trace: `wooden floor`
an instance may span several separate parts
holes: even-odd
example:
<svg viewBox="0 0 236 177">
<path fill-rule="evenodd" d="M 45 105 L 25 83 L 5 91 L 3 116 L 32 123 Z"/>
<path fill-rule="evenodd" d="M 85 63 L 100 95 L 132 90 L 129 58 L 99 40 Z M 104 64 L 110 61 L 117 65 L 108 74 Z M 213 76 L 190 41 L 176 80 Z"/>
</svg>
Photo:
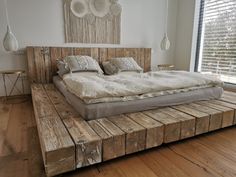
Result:
<svg viewBox="0 0 236 177">
<path fill-rule="evenodd" d="M 59 176 L 72 177 L 124 177 L 122 176 L 131 177 L 190 177 L 236 177 L 236 127 L 231 127 L 203 135 L 179 142 L 162 146 L 160 147 L 130 155 L 93 166 L 87 168 L 79 169 L 76 171 Z M 30 99 L 25 102 L 16 104 L 5 104 L 0 101 L 0 177 L 41 177 L 45 176 L 43 164 L 37 132 L 36 125 L 34 118 L 32 103 Z M 13 101 L 17 103 L 18 99 Z"/>
</svg>

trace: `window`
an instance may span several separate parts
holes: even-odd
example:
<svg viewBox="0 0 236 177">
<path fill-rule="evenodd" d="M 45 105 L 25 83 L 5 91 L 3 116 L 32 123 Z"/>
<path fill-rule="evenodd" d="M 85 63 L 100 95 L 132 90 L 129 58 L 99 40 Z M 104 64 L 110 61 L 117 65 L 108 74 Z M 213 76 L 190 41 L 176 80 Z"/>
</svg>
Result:
<svg viewBox="0 0 236 177">
<path fill-rule="evenodd" d="M 201 72 L 207 72 L 212 73 L 218 75 L 223 81 L 231 83 L 236 84 L 236 0 L 201 0 L 198 35 L 197 46 L 196 61 L 195 70 Z"/>
</svg>

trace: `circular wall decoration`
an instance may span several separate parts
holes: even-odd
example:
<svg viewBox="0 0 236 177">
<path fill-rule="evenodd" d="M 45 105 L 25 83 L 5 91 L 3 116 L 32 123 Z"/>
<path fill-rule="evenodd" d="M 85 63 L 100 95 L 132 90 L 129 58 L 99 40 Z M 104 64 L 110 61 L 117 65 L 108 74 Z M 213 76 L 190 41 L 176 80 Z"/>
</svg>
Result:
<svg viewBox="0 0 236 177">
<path fill-rule="evenodd" d="M 120 14 L 122 10 L 122 8 L 120 4 L 114 3 L 116 4 L 112 4 L 110 8 L 112 15 L 115 15 L 116 16 Z"/>
<path fill-rule="evenodd" d="M 94 16 L 101 17 L 101 18 L 108 14 L 108 13 L 110 10 L 110 0 L 90 0 L 89 2 L 89 6 L 90 10 L 93 14 Z"/>
<path fill-rule="evenodd" d="M 80 18 L 85 16 L 88 12 L 88 5 L 86 1 L 84 0 L 72 0 L 71 2 L 71 6 L 70 6 L 72 13 L 76 16 Z"/>
</svg>

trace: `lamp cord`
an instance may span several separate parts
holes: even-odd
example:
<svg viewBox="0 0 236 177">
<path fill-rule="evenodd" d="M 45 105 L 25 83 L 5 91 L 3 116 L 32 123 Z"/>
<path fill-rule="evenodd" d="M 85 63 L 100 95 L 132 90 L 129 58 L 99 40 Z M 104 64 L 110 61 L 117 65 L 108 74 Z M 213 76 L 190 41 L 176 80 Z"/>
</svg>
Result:
<svg viewBox="0 0 236 177">
<path fill-rule="evenodd" d="M 9 19 L 7 5 L 7 0 L 4 0 L 4 4 L 5 8 L 6 18 L 8 27 L 10 27 Z"/>
<path fill-rule="evenodd" d="M 165 31 L 167 34 L 168 26 L 168 4 L 169 6 L 168 0 L 165 1 L 167 1 L 166 4 L 166 17 L 165 24 L 166 22 L 165 29 L 166 27 Z"/>
</svg>

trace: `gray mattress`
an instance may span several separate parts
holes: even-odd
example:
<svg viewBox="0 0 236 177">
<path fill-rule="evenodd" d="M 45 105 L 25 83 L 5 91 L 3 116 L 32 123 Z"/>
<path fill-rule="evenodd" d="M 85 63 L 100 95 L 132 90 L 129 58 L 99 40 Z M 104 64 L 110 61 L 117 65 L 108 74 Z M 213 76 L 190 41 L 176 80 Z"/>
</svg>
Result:
<svg viewBox="0 0 236 177">
<path fill-rule="evenodd" d="M 139 100 L 135 100 L 123 102 L 111 102 L 91 104 L 86 104 L 78 97 L 74 95 L 74 94 L 67 90 L 66 86 L 63 81 L 59 76 L 54 76 L 53 81 L 55 85 L 59 90 L 65 97 L 68 102 L 72 105 L 85 120 L 89 120 L 96 119 L 103 117 L 111 116 L 126 113 L 136 112 L 145 110 L 154 109 L 158 107 L 169 106 L 188 103 L 195 101 L 214 99 L 220 98 L 223 92 L 223 89 L 219 87 L 205 88 L 197 90 L 175 94 L 161 96 Z"/>
</svg>

